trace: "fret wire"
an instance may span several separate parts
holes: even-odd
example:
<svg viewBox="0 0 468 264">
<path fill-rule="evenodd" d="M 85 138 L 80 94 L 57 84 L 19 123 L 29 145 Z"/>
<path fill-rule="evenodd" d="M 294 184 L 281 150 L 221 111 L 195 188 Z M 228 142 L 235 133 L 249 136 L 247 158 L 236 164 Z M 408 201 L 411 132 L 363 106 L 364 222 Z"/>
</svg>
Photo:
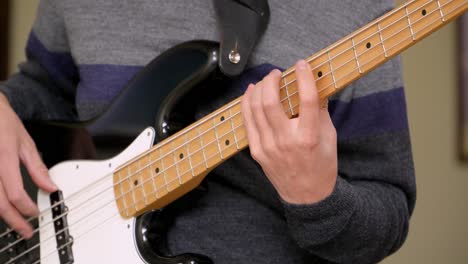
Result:
<svg viewBox="0 0 468 264">
<path fill-rule="evenodd" d="M 127 217 L 129 216 L 129 214 L 126 203 L 125 199 L 125 195 L 124 197 L 122 197 L 123 202 Z M 123 185 L 122 187 L 122 182 L 119 183 L 122 195 L 121 196 L 124 194 Z M 119 181 L 123 180 L 122 179 L 121 180 L 119 175 Z M 120 174 L 121 176 L 121 173 Z"/>
<path fill-rule="evenodd" d="M 231 127 L 233 132 L 234 138 L 236 145 L 237 150 L 239 150 L 240 149 L 238 143 L 237 137 L 235 132 L 233 119 L 232 116 L 232 110 L 233 109 L 229 108 L 229 112 L 230 118 L 229 116 Z"/>
<path fill-rule="evenodd" d="M 213 153 L 210 157 L 207 158 L 217 157 L 216 156 L 220 154 L 220 152 L 215 152 L 217 153 Z M 223 136 L 225 136 L 229 134 L 230 132 L 231 134 L 233 130 L 231 130 L 227 132 L 222 135 Z M 203 162 L 198 162 L 200 163 L 194 165 L 196 166 L 194 167 L 201 166 Z M 242 124 L 236 127 L 234 127 L 234 129 L 238 129 L 238 128 L 242 127 Z M 171 181 L 167 183 L 167 185 L 175 181 L 175 179 L 171 180 Z M 214 142 L 214 141 L 212 141 L 207 144 L 215 143 Z M 236 115 L 241 113 L 242 112 L 237 112 Z M 161 186 L 162 189 L 165 186 Z M 245 137 L 243 138 L 241 139 L 243 139 L 247 138 Z M 188 172 L 187 170 L 186 172 Z"/>
<path fill-rule="evenodd" d="M 195 177 L 194 171 L 192 166 L 190 150 L 189 149 L 188 144 L 184 144 L 186 148 L 187 156 L 188 162 L 189 160 L 190 169 L 192 173 L 192 178 Z M 185 142 L 188 142 L 187 138 L 188 138 L 187 134 L 189 133 L 185 133 Z"/>
<path fill-rule="evenodd" d="M 182 185 L 181 179 L 178 168 L 177 163 L 178 163 L 177 160 L 176 156 L 175 156 L 174 141 L 172 141 L 171 146 L 172 149 L 171 150 L 173 158 L 173 160 L 175 167 L 176 171 L 176 175 L 179 181 L 179 184 Z"/>
<path fill-rule="evenodd" d="M 153 152 L 150 152 L 148 156 L 149 164 L 150 164 L 149 167 L 150 175 L 153 187 L 153 188 L 156 192 L 157 188 L 155 181 L 155 176 L 152 168 L 151 167 L 152 162 L 151 161 L 151 153 Z M 157 191 L 155 195 L 157 199 L 158 197 L 159 199 Z"/>
<path fill-rule="evenodd" d="M 338 88 L 337 85 L 335 77 L 333 70 L 333 67 L 331 63 L 331 57 L 330 59 L 329 49 L 327 52 L 328 59 L 328 63 L 330 68 L 330 70 L 332 77 L 335 88 L 336 89 Z"/>
<path fill-rule="evenodd" d="M 285 78 L 282 78 L 283 84 L 285 87 L 286 96 L 288 104 L 290 111 L 292 117 L 294 114 L 290 99 L 289 95 L 289 91 L 288 86 L 286 83 L 286 82 Z"/>
<path fill-rule="evenodd" d="M 130 185 L 130 187 L 132 194 L 131 192 L 132 196 L 131 194 L 134 203 L 133 206 L 136 212 L 137 211 L 138 211 L 136 207 L 135 195 L 133 185 L 131 181 L 131 176 L 133 176 L 129 174 L 130 166 L 127 166 L 127 179 Z"/>
<path fill-rule="evenodd" d="M 386 48 L 385 47 L 382 34 L 380 23 L 377 23 L 379 35 L 381 42 L 382 47 L 384 51 L 385 57 L 386 58 L 388 57 Z"/>
<path fill-rule="evenodd" d="M 166 175 L 166 171 L 164 167 L 164 163 L 163 158 L 160 158 L 161 164 L 161 171 L 163 175 L 163 177 L 165 184 L 166 189 L 168 193 L 170 192 L 168 188 L 167 180 Z M 162 151 L 160 147 L 159 150 L 160 157 L 162 157 Z"/>
<path fill-rule="evenodd" d="M 410 30 L 412 36 L 413 42 L 415 39 L 415 37 L 412 26 L 410 19 L 408 10 L 407 6 L 405 7 L 406 15 L 407 19 Z"/>
<path fill-rule="evenodd" d="M 208 168 L 207 160 L 206 156 L 205 151 L 203 140 L 203 138 L 200 133 L 200 127 L 198 127 L 197 130 L 198 137 L 200 141 L 200 147 L 202 151 L 205 163 L 205 167 Z"/>
<path fill-rule="evenodd" d="M 143 173 L 141 171 L 141 159 L 138 159 L 138 168 L 140 171 L 139 173 L 140 177 L 139 177 L 141 182 L 140 182 L 141 187 L 144 197 L 144 204 L 146 205 L 148 204 L 147 201 L 146 191 L 144 189 L 143 180 L 142 176 L 143 178 Z"/>
<path fill-rule="evenodd" d="M 354 39 L 355 38 L 351 38 L 352 42 L 353 48 L 354 53 L 356 62 L 359 70 L 359 73 L 362 74 L 362 72 L 360 64 L 358 60 L 358 58 L 355 44 Z"/>
<path fill-rule="evenodd" d="M 213 123 L 213 128 L 215 133 L 216 141 L 218 148 L 220 152 L 220 155 L 222 160 L 224 159 L 221 148 L 218 135 L 217 133 L 215 120 L 214 118 L 212 119 Z"/>
<path fill-rule="evenodd" d="M 438 8 L 440 12 L 442 22 L 445 22 L 445 18 L 443 12 L 442 7 L 439 0 L 437 0 Z"/>
</svg>

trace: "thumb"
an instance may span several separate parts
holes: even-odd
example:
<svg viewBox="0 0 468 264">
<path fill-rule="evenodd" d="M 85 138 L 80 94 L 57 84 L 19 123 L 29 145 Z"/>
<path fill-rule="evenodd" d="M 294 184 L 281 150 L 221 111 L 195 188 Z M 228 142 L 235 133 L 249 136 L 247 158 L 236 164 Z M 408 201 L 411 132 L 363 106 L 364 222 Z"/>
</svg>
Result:
<svg viewBox="0 0 468 264">
<path fill-rule="evenodd" d="M 28 135 L 26 139 L 21 142 L 19 153 L 20 154 L 20 158 L 30 175 L 32 179 L 37 186 L 45 191 L 50 192 L 55 192 L 58 188 L 52 180 L 50 179 L 47 168 L 43 162 L 33 141 Z"/>
</svg>

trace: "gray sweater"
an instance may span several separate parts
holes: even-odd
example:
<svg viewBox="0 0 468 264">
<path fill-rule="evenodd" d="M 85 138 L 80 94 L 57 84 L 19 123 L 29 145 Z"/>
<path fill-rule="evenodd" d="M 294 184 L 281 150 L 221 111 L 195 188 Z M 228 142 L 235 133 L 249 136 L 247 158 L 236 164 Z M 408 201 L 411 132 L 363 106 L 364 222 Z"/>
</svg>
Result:
<svg viewBox="0 0 468 264">
<path fill-rule="evenodd" d="M 208 178 L 209 192 L 196 202 L 191 209 L 181 212 L 169 234 L 169 248 L 173 253 L 194 252 L 209 255 L 218 263 L 375 263 L 394 252 L 403 244 L 408 231 L 409 219 L 415 204 L 415 181 L 399 58 L 395 58 L 349 86 L 330 100 L 329 110 L 338 134 L 339 174 L 334 192 L 324 200 L 314 204 L 295 205 L 282 201 L 257 164 L 245 150 L 218 167 Z M 103 111 L 131 78 L 146 64 L 165 50 L 178 43 L 194 39 L 218 40 L 213 8 L 210 0 L 189 1 L 127 0 L 42 0 L 26 48 L 28 61 L 20 65 L 19 72 L 0 85 L 0 91 L 4 92 L 21 118 L 40 120 L 84 120 L 95 116 Z M 297 60 L 311 55 L 364 25 L 393 7 L 393 0 L 288 0 L 270 0 L 271 20 L 268 29 L 251 58 L 248 70 L 232 83 L 224 95 L 208 105 L 201 105 L 197 116 L 202 116 L 243 93 L 247 83 L 258 81 L 274 67 L 287 68 Z"/>
</svg>

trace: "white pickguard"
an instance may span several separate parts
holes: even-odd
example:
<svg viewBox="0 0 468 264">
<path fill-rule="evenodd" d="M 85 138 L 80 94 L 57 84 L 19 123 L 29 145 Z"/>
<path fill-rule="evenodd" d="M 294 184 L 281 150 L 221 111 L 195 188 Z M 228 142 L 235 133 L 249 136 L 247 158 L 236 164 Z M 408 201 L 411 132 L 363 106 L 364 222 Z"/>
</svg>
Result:
<svg viewBox="0 0 468 264">
<path fill-rule="evenodd" d="M 72 250 L 75 263 L 145 263 L 137 251 L 134 238 L 134 219 L 124 220 L 120 215 L 116 206 L 113 188 L 113 179 L 112 174 L 116 168 L 147 150 L 153 145 L 155 133 L 153 128 L 147 128 L 140 134 L 130 146 L 117 156 L 105 161 L 69 161 L 58 164 L 49 170 L 51 177 L 63 193 L 65 204 L 68 208 L 67 220 L 68 220 L 69 233 L 73 238 Z M 52 221 L 52 215 L 49 209 L 48 213 L 39 219 L 41 244 L 40 249 L 41 263 L 48 264 L 60 264 L 54 227 Z M 40 191 L 38 195 L 38 205 L 41 212 L 50 208 L 50 199 L 48 193 Z"/>
</svg>

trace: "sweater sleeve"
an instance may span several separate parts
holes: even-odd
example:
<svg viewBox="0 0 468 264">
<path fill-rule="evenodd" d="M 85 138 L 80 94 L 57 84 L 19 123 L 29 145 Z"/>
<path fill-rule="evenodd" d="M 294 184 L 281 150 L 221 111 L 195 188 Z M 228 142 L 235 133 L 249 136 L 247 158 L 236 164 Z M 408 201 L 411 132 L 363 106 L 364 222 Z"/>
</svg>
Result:
<svg viewBox="0 0 468 264">
<path fill-rule="evenodd" d="M 397 250 L 402 244 L 407 236 L 409 221 L 415 202 L 415 181 L 403 87 L 400 75 L 400 63 L 398 57 L 379 67 L 367 77 L 346 88 L 346 93 L 339 94 L 330 101 L 329 110 L 338 135 L 338 176 L 335 188 L 330 196 L 316 204 L 293 205 L 283 201 L 288 227 L 292 236 L 301 247 L 322 258 L 336 263 L 375 263 Z"/>
<path fill-rule="evenodd" d="M 77 68 L 71 55 L 66 33 L 64 21 L 57 3 L 52 0 L 42 0 L 39 4 L 37 15 L 26 45 L 26 61 L 19 65 L 19 71 L 4 82 L 0 83 L 0 92 L 4 93 L 21 119 L 32 120 L 69 120 L 77 118 L 74 103 L 74 95 L 79 77 Z"/>
</svg>

